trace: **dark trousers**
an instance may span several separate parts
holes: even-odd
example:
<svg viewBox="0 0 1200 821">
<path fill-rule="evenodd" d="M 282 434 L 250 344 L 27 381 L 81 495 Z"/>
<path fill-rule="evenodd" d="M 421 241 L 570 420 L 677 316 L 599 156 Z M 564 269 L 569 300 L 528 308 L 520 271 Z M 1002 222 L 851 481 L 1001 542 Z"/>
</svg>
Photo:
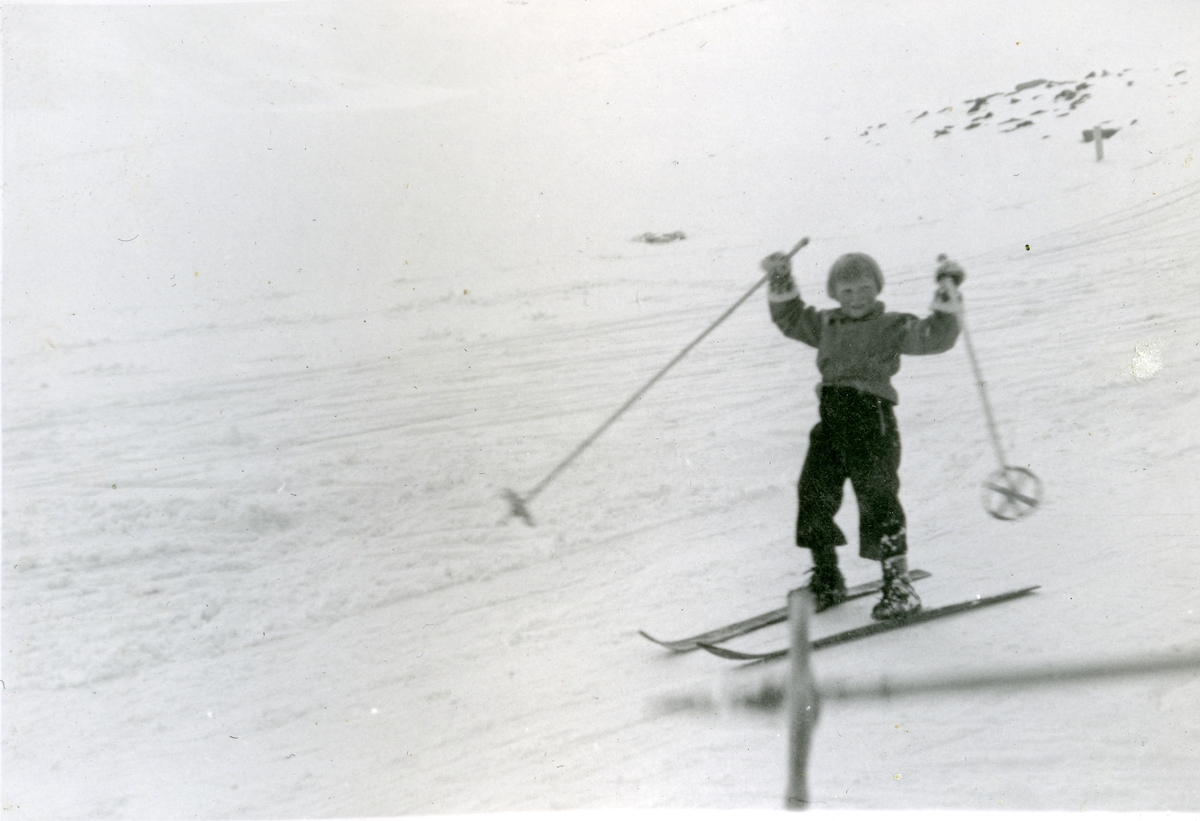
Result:
<svg viewBox="0 0 1200 821">
<path fill-rule="evenodd" d="M 859 505 L 859 555 L 875 561 L 906 554 L 906 518 L 898 497 L 901 444 L 892 404 L 885 399 L 845 387 L 827 387 L 822 390 L 820 405 L 820 422 L 811 430 L 810 443 L 798 484 L 799 510 L 796 531 L 796 544 L 824 554 L 832 553 L 831 548 L 848 543 L 844 534 L 833 520 L 842 503 L 846 479 L 851 482 Z"/>
</svg>

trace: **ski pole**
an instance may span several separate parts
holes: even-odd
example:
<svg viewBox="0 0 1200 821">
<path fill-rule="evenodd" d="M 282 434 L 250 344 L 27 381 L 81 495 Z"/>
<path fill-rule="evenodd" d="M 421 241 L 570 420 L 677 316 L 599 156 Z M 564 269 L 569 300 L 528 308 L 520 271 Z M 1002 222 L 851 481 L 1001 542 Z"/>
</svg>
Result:
<svg viewBox="0 0 1200 821">
<path fill-rule="evenodd" d="M 959 323 L 962 334 L 983 407 L 991 439 L 1001 468 L 1007 465 L 987 391 L 986 383 L 981 372 L 966 322 L 965 307 L 962 307 L 958 316 Z M 945 276 L 950 292 L 951 298 L 961 306 L 964 306 L 953 276 Z M 937 257 L 939 262 L 944 262 L 948 260 L 946 254 L 941 254 Z"/>
<path fill-rule="evenodd" d="M 995 518 L 1003 520 L 1015 520 L 1031 513 L 1040 503 L 1042 492 L 1041 480 L 1028 469 L 1009 465 L 1005 457 L 992 407 L 967 325 L 963 303 L 953 276 L 945 276 L 938 279 L 946 279 L 951 299 L 959 305 L 958 320 L 983 407 L 990 437 L 999 463 L 999 470 L 993 472 L 983 484 L 985 510 Z M 944 253 L 937 256 L 940 263 L 948 260 Z"/>
<path fill-rule="evenodd" d="M 686 346 L 558 464 L 539 482 L 522 496 L 509 488 L 502 491 L 510 507 L 509 516 L 521 517 L 528 525 L 533 526 L 533 520 L 528 506 L 545 488 L 552 480 L 585 450 L 647 391 L 698 344 L 723 322 L 771 277 L 769 273 L 761 278 L 700 334 Z M 809 243 L 809 237 L 803 237 L 786 256 L 788 260 Z"/>
</svg>

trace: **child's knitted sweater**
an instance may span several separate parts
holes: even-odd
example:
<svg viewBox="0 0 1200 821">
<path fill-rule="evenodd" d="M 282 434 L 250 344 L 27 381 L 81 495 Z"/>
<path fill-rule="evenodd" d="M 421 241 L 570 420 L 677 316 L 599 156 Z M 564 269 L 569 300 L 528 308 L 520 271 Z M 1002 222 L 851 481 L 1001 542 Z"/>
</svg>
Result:
<svg viewBox="0 0 1200 821">
<path fill-rule="evenodd" d="M 770 294 L 770 309 L 773 320 L 785 335 L 817 348 L 817 365 L 823 379 L 817 386 L 818 395 L 824 386 L 846 386 L 881 397 L 894 404 L 900 400 L 889 379 L 899 371 L 901 354 L 920 355 L 940 353 L 952 348 L 960 330 L 955 314 L 936 312 L 924 319 L 905 313 L 886 312 L 883 302 L 877 302 L 868 314 L 858 319 L 847 316 L 841 309 L 819 310 L 804 303 L 797 292 L 793 290 L 786 294 Z"/>
</svg>

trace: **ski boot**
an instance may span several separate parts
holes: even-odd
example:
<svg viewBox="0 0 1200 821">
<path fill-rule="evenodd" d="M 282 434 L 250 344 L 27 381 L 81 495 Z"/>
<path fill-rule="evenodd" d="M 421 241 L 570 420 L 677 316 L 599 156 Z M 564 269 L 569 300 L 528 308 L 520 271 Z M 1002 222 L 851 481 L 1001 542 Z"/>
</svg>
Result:
<svg viewBox="0 0 1200 821">
<path fill-rule="evenodd" d="M 907 561 L 905 556 L 895 556 L 883 561 L 883 583 L 881 599 L 872 610 L 872 618 L 879 621 L 898 618 L 918 612 L 921 608 L 921 601 L 914 588 L 908 575 Z"/>
<path fill-rule="evenodd" d="M 843 576 L 836 565 L 816 565 L 809 571 L 812 575 L 808 587 L 813 598 L 815 611 L 819 612 L 839 604 L 846 600 L 846 584 Z"/>
</svg>

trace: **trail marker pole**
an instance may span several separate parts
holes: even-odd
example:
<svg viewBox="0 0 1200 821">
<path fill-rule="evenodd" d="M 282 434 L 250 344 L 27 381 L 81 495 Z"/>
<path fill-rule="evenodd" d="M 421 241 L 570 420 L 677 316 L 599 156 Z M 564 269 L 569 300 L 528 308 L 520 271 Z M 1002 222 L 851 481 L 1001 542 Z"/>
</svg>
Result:
<svg viewBox="0 0 1200 821">
<path fill-rule="evenodd" d="M 521 517 L 530 527 L 534 524 L 529 505 L 553 479 L 585 450 L 647 391 L 698 344 L 726 319 L 757 290 L 768 281 L 770 274 L 766 274 L 760 279 L 723 313 L 636 392 L 592 433 L 550 471 L 539 483 L 523 495 L 506 488 L 501 492 L 510 505 L 509 516 Z M 787 255 L 788 260 L 809 243 L 809 238 L 804 236 Z"/>
<path fill-rule="evenodd" d="M 809 616 L 813 608 L 812 597 L 806 587 L 790 591 L 788 598 L 788 614 L 791 637 L 789 690 L 788 697 L 789 721 L 789 770 L 786 800 L 786 809 L 799 810 L 808 809 L 807 771 L 813 733 L 819 717 L 819 696 L 810 664 L 811 645 L 809 637 Z"/>
<path fill-rule="evenodd" d="M 1093 140 L 1095 144 L 1096 154 L 1096 160 L 1100 162 L 1103 158 L 1103 131 L 1101 125 L 1096 125 L 1093 129 Z"/>
</svg>

